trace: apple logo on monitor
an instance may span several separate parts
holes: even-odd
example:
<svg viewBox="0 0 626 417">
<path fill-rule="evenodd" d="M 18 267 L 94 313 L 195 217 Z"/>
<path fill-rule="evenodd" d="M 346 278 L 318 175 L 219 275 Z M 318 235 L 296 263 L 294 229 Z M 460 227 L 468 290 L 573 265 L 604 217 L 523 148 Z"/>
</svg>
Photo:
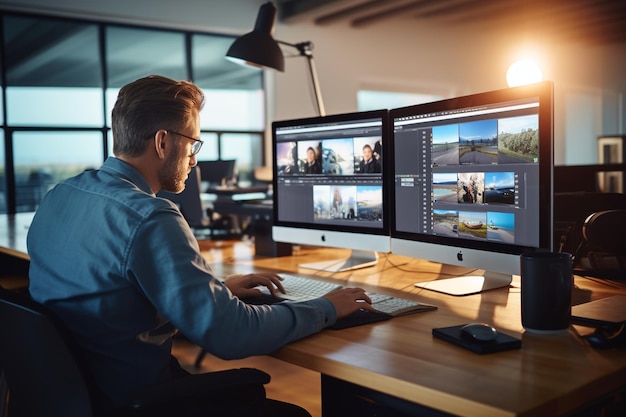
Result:
<svg viewBox="0 0 626 417">
<path fill-rule="evenodd" d="M 326 240 L 326 239 L 325 235 L 322 235 L 321 238 L 322 242 L 325 242 Z"/>
<path fill-rule="evenodd" d="M 457 260 L 461 262 L 463 261 L 463 255 L 461 251 L 460 250 L 457 254 Z"/>
</svg>

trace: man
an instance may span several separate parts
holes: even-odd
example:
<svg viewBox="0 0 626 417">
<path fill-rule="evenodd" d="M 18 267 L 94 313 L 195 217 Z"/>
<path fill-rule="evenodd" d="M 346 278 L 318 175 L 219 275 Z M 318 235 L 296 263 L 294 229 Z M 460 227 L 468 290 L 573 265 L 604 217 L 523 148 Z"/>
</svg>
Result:
<svg viewBox="0 0 626 417">
<path fill-rule="evenodd" d="M 30 293 L 35 300 L 47 306 L 63 320 L 84 352 L 99 389 L 106 400 L 114 404 L 122 404 L 142 387 L 174 379 L 181 370 L 177 363 L 171 364 L 172 337 L 177 329 L 208 352 L 226 359 L 269 353 L 292 341 L 309 336 L 360 308 L 373 309 L 362 289 L 344 289 L 309 302 L 256 306 L 244 304 L 239 298 L 257 295 L 259 284 L 275 292 L 284 290 L 275 274 L 237 276 L 220 283 L 200 253 L 197 242 L 177 207 L 169 201 L 155 196 L 160 190 L 181 193 L 201 146 L 199 116 L 204 100 L 201 90 L 191 83 L 150 75 L 121 88 L 112 113 L 112 123 L 115 157 L 108 158 L 99 170 L 87 171 L 56 186 L 43 200 L 29 229 L 27 244 L 30 257 Z M 280 402 L 267 405 L 268 413 L 279 415 Z"/>
<path fill-rule="evenodd" d="M 360 162 L 360 166 L 359 173 L 381 173 L 381 165 L 379 160 L 374 157 L 372 148 L 369 144 L 365 144 L 362 149 L 363 158 Z"/>
<path fill-rule="evenodd" d="M 305 164 L 305 174 L 321 174 L 321 164 L 319 164 L 317 154 L 313 147 L 308 147 L 307 152 L 307 160 Z"/>
</svg>

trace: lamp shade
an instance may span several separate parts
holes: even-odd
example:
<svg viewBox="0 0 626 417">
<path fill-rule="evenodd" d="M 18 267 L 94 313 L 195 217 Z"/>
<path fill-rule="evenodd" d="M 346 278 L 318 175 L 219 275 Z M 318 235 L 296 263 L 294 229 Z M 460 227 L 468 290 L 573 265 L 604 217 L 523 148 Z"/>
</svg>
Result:
<svg viewBox="0 0 626 417">
<path fill-rule="evenodd" d="M 261 6 L 257 18 L 255 25 L 254 30 L 236 39 L 227 51 L 226 58 L 232 61 L 240 64 L 249 65 L 265 68 L 271 68 L 283 72 L 284 70 L 284 57 L 278 43 L 273 37 L 274 28 L 277 12 L 275 7 L 270 1 Z"/>
</svg>

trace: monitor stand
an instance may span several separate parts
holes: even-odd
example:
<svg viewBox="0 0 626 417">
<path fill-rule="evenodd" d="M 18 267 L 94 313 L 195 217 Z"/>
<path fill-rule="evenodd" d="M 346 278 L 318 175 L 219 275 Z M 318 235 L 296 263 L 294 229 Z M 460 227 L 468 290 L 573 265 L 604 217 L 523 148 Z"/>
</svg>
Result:
<svg viewBox="0 0 626 417">
<path fill-rule="evenodd" d="M 352 250 L 351 255 L 346 259 L 338 259 L 327 261 L 323 261 L 304 264 L 300 264 L 299 267 L 330 272 L 340 272 L 373 266 L 377 264 L 378 260 L 378 253 L 374 251 Z"/>
<path fill-rule="evenodd" d="M 493 289 L 506 287 L 510 285 L 512 281 L 512 275 L 485 271 L 484 275 L 480 276 L 464 276 L 417 283 L 413 285 L 417 287 L 451 295 L 460 296 L 474 294 Z"/>
</svg>

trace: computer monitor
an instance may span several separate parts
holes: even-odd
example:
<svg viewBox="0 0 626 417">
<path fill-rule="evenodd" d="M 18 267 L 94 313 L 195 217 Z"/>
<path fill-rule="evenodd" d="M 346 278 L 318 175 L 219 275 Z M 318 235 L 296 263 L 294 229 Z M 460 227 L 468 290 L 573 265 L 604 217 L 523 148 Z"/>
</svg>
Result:
<svg viewBox="0 0 626 417">
<path fill-rule="evenodd" d="M 390 252 L 389 224 L 387 215 L 388 199 L 385 173 L 388 167 L 384 156 L 389 134 L 388 110 L 371 111 L 331 115 L 293 120 L 277 121 L 272 124 L 273 142 L 273 182 L 274 222 L 272 233 L 274 241 L 279 242 L 352 249 L 349 259 L 330 260 L 325 262 L 299 265 L 302 267 L 330 271 L 341 271 L 374 265 L 378 259 L 378 252 Z"/>
<path fill-rule="evenodd" d="M 393 184 L 391 188 L 391 253 L 430 260 L 435 262 L 484 270 L 484 275 L 467 276 L 421 283 L 415 286 L 455 295 L 466 295 L 509 285 L 513 275 L 519 275 L 520 266 L 519 254 L 552 249 L 553 104 L 553 87 L 551 81 L 495 91 L 389 110 L 393 131 L 389 148 L 390 174 Z"/>
<path fill-rule="evenodd" d="M 203 160 L 196 162 L 201 171 L 201 181 L 203 186 L 203 190 L 217 187 L 230 185 L 235 179 L 235 173 L 236 159 L 231 159 L 227 160 Z"/>
</svg>

